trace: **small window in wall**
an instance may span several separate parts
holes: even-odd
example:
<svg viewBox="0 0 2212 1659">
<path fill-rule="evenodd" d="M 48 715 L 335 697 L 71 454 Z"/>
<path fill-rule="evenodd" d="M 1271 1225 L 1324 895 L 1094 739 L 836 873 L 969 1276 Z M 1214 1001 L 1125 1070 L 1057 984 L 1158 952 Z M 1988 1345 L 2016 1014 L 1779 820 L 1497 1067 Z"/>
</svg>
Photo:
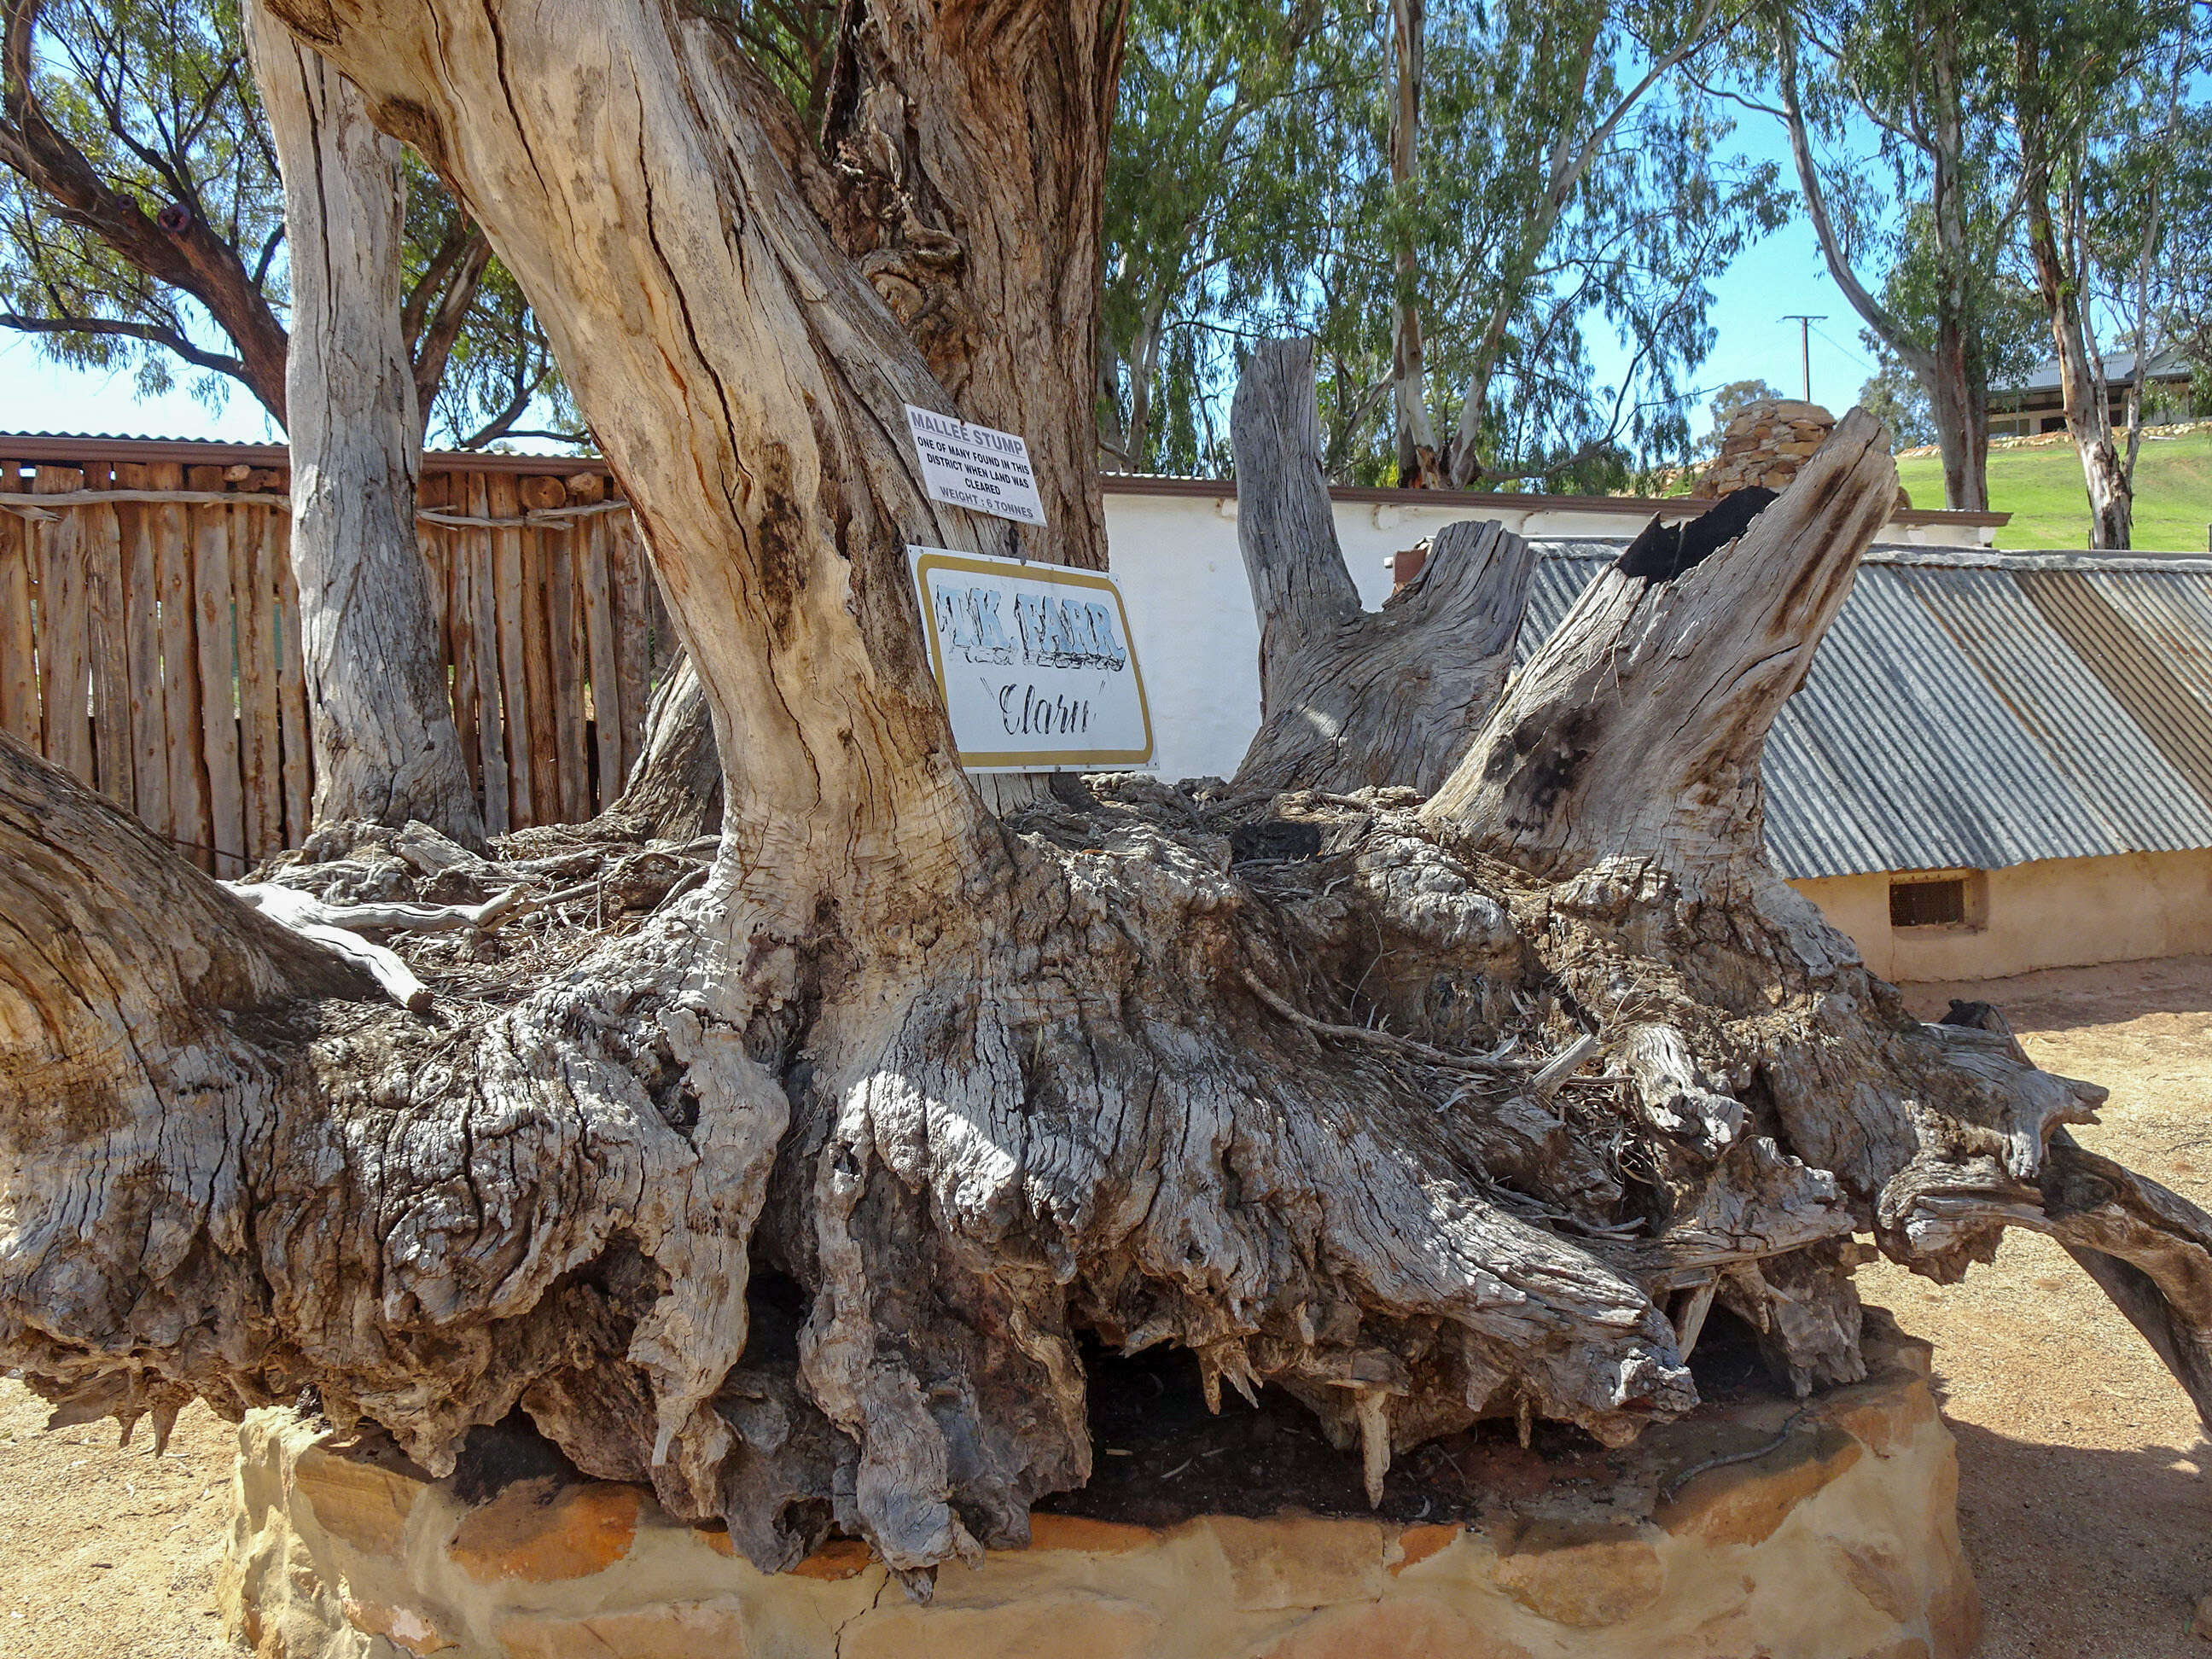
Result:
<svg viewBox="0 0 2212 1659">
<path fill-rule="evenodd" d="M 1893 878 L 1889 888 L 1890 919 L 1893 928 L 1978 928 L 1984 923 L 1985 903 L 1982 872 L 1975 871 L 1918 872 Z"/>
</svg>

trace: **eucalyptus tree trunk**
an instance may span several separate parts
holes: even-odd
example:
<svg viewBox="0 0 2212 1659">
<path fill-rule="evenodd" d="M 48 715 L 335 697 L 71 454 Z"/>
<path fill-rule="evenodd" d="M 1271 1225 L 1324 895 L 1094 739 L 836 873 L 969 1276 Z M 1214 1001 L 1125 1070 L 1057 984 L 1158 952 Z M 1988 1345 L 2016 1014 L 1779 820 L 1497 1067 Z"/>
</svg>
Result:
<svg viewBox="0 0 2212 1659">
<path fill-rule="evenodd" d="M 2124 550 L 2131 545 L 2132 483 L 2114 435 L 2108 392 L 2082 296 L 2087 264 L 2079 179 L 2064 187 L 2060 214 L 2052 213 L 2050 175 L 2032 175 L 2027 212 L 2029 249 L 2039 292 L 2051 321 L 2066 423 L 2081 465 L 2089 509 L 2089 544 L 2092 549 Z"/>
<path fill-rule="evenodd" d="M 0 958 L 0 1134 L 9 1189 L 0 1247 L 0 1358 L 75 1413 L 165 1412 L 191 1393 L 233 1410 L 313 1389 L 334 1423 L 374 1419 L 434 1472 L 451 1469 L 465 1430 L 519 1409 L 587 1473 L 641 1482 L 768 1568 L 793 1565 L 832 1526 L 866 1538 L 917 1595 L 939 1563 L 1025 1539 L 1031 1501 L 1090 1473 L 1082 1336 L 1186 1349 L 1206 1389 L 1287 1389 L 1381 1481 L 1395 1451 L 1489 1415 L 1567 1420 L 1613 1443 L 1694 1404 L 1686 1335 L 1715 1296 L 1760 1329 L 1777 1367 L 1806 1389 L 1859 1375 L 1856 1237 L 1946 1279 L 2027 1224 L 2088 1253 L 2204 1407 L 2212 1220 L 2058 1137 L 2102 1092 L 2037 1072 L 1999 1030 L 1922 1026 L 1763 861 L 1759 755 L 1896 490 L 1875 423 L 1854 413 L 1784 495 L 1717 548 L 1656 526 L 1600 579 L 1502 697 L 1438 792 L 1195 792 L 1127 775 L 995 818 L 960 770 L 923 652 L 905 545 L 1003 550 L 1007 532 L 926 498 L 899 409 L 952 399 L 806 194 L 805 146 L 781 99 L 712 27 L 651 0 L 283 0 L 282 11 L 448 177 L 534 301 L 641 521 L 726 756 L 722 851 L 704 883 L 646 921 L 590 933 L 415 1015 L 221 890 L 83 787 L 0 738 L 0 914 L 25 946 Z M 1043 42 L 1028 77 L 1095 75 L 1065 39 L 1111 41 L 1109 12 L 1037 4 L 915 13 L 933 45 Z M 1087 435 L 1093 366 L 1078 343 L 1019 362 L 1027 416 Z M 966 134 L 977 163 L 1036 171 L 1036 143 L 1074 146 L 1062 177 L 1088 175 L 1104 135 L 1030 124 L 1019 101 L 986 112 L 1026 132 Z M 1057 270 L 1000 291 L 1011 333 L 1090 327 Z"/>
<path fill-rule="evenodd" d="M 296 582 L 316 780 L 313 810 L 317 823 L 361 821 L 398 826 L 416 818 L 467 844 L 482 842 L 483 823 L 453 717 L 437 617 L 414 522 L 421 428 L 415 374 L 401 326 L 404 188 L 399 146 L 370 124 L 360 92 L 251 0 L 247 15 L 255 72 L 284 182 L 292 301 L 285 403 L 292 466 L 293 525 L 289 551 Z"/>
<path fill-rule="evenodd" d="M 1437 488 L 1447 481 L 1438 475 L 1437 445 L 1426 401 L 1426 378 L 1419 307 L 1419 264 L 1411 229 L 1406 229 L 1394 251 L 1393 391 L 1398 449 L 1399 483 L 1404 487 Z M 1425 0 L 1392 0 L 1392 32 L 1395 95 L 1391 109 L 1390 168 L 1401 211 L 1410 212 L 1418 185 L 1419 134 L 1425 65 Z"/>
<path fill-rule="evenodd" d="M 1924 341 L 1865 286 L 1851 266 L 1849 248 L 1830 210 L 1799 94 L 1799 46 L 1796 27 L 1785 14 L 1777 21 L 1778 69 L 1785 125 L 1808 217 L 1830 274 L 1855 310 L 1918 381 L 1929 399 L 1944 472 L 1947 507 L 1985 512 L 1988 430 L 1986 374 L 1967 293 L 1973 255 L 1967 247 L 1964 221 L 1972 189 L 1966 151 L 1966 117 L 1956 19 L 1938 7 L 1933 34 L 1926 45 L 1933 95 L 1919 145 L 1929 162 L 1938 260 L 1936 320 L 1933 343 Z"/>
<path fill-rule="evenodd" d="M 643 727 L 641 750 L 607 817 L 634 826 L 645 837 L 686 842 L 720 831 L 722 817 L 722 763 L 715 747 L 711 718 L 698 675 L 687 654 L 681 654 L 666 668 L 649 704 Z"/>
</svg>

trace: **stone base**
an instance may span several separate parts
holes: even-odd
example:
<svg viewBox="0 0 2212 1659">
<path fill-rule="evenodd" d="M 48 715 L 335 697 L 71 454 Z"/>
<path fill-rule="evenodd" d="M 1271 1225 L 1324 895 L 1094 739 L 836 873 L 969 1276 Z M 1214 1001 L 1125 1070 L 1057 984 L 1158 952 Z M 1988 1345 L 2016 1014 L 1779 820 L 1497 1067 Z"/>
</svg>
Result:
<svg viewBox="0 0 2212 1659">
<path fill-rule="evenodd" d="M 1961 1659 L 1978 1638 L 1979 1605 L 1955 1525 L 1955 1449 L 1929 1396 L 1925 1345 L 1894 1339 L 1869 1343 L 1870 1380 L 1799 1407 L 1768 1399 L 1712 1408 L 1646 1437 L 1616 1485 L 1578 1480 L 1511 1496 L 1468 1524 L 1399 1525 L 1364 1518 L 1200 1516 L 1164 1530 L 1040 1512 L 1030 1549 L 992 1553 L 980 1569 L 944 1568 L 932 1605 L 914 1604 L 857 1541 L 832 1541 L 792 1573 L 767 1577 L 732 1556 L 722 1534 L 672 1521 L 641 1488 L 541 1474 L 464 1501 L 453 1481 L 431 1481 L 379 1437 L 344 1442 L 287 1412 L 257 1412 L 241 1426 L 234 1538 L 222 1589 L 228 1625 L 264 1659 L 388 1659 L 444 1653 L 460 1659 Z"/>
</svg>

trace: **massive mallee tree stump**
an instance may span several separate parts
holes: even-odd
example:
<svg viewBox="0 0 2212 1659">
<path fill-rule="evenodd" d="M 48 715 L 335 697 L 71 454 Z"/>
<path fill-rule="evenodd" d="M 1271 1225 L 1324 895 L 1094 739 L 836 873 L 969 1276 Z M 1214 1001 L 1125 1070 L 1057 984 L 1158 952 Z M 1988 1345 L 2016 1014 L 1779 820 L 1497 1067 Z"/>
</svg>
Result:
<svg viewBox="0 0 2212 1659">
<path fill-rule="evenodd" d="M 1861 1368 L 1850 1269 L 1866 1245 L 1947 1278 L 2024 1224 L 2082 1249 L 2192 1389 L 2203 1395 L 2212 1222 L 2062 1138 L 2100 1091 L 2037 1072 L 1990 1022 L 1923 1027 L 1763 861 L 1758 754 L 1895 495 L 1894 471 L 1872 420 L 1853 415 L 1785 495 L 1716 548 L 1656 527 L 1603 576 L 1480 722 L 1438 789 L 1185 791 L 1138 776 L 1101 780 L 1000 820 L 962 775 L 923 657 L 905 544 L 996 550 L 1006 532 L 924 498 L 898 405 L 951 402 L 912 339 L 835 237 L 805 137 L 722 33 L 647 0 L 575 9 L 548 0 L 283 0 L 273 8 L 442 172 L 528 289 L 643 524 L 725 754 L 723 841 L 710 878 L 649 915 L 545 941 L 418 1016 L 199 878 L 119 814 L 16 749 L 0 756 L 0 1127 L 9 1195 L 0 1247 L 0 1355 L 76 1414 L 318 1398 L 334 1421 L 376 1420 L 433 1472 L 450 1469 L 465 1431 L 520 1409 L 589 1474 L 648 1482 L 678 1516 L 721 1518 L 755 1562 L 789 1565 L 832 1525 L 863 1536 L 921 1592 L 936 1564 L 1025 1537 L 1030 1502 L 1088 1474 L 1081 1338 L 1185 1348 L 1210 1393 L 1277 1384 L 1307 1403 L 1380 1481 L 1395 1451 L 1485 1416 L 1560 1419 L 1613 1443 L 1695 1402 L 1684 1352 L 1715 1300 L 1754 1323 L 1778 1369 L 1808 1389 Z M 1056 108 L 1111 70 L 1111 16 L 1079 6 L 922 7 L 899 26 L 963 40 Z M 1012 283 L 1013 327 L 1065 326 L 1068 296 Z M 1297 763 L 1353 764 L 1383 697 Z M 1060 418 L 1088 420 L 1089 360 L 1074 352 Z M 1036 173 L 1091 188 L 1083 156 Z"/>
</svg>

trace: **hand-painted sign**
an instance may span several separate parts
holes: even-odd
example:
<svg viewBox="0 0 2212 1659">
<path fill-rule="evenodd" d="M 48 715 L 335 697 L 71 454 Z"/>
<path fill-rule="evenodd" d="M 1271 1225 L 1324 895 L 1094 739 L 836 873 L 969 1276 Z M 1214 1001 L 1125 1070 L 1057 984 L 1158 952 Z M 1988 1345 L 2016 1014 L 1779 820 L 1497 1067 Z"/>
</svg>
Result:
<svg viewBox="0 0 2212 1659">
<path fill-rule="evenodd" d="M 1020 436 L 965 422 L 951 416 L 907 404 L 906 408 L 927 493 L 935 500 L 1036 526 L 1046 522 L 1024 441 Z"/>
<path fill-rule="evenodd" d="M 1105 574 L 910 546 L 933 671 L 946 702 L 963 765 L 975 771 L 1092 770 L 1148 766 L 1155 754 L 1152 725 L 1121 599 L 1112 578 Z"/>
</svg>

